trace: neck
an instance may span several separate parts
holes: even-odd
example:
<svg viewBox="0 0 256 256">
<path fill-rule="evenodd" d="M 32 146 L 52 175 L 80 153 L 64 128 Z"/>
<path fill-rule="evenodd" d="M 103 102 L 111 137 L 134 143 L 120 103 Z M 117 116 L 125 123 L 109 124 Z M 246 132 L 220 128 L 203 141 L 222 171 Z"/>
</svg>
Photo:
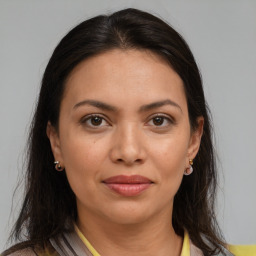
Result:
<svg viewBox="0 0 256 256">
<path fill-rule="evenodd" d="M 78 218 L 77 224 L 79 228 L 84 235 L 101 256 L 108 256 L 123 255 L 121 256 L 136 255 L 140 256 L 149 255 L 170 255 L 179 256 L 182 248 L 182 238 L 176 234 L 172 226 L 170 214 L 164 213 L 160 213 L 159 215 L 147 220 L 142 223 L 124 224 L 113 223 L 109 221 L 105 221 L 92 215 L 88 216 L 83 214 L 83 218 Z"/>
</svg>

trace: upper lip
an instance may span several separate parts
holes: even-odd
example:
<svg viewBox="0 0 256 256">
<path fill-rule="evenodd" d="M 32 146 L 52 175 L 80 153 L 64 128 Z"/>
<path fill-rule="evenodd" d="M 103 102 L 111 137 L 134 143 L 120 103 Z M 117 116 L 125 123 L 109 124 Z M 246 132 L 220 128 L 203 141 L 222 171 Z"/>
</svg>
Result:
<svg viewBox="0 0 256 256">
<path fill-rule="evenodd" d="M 154 183 L 151 180 L 143 176 L 137 175 L 132 175 L 128 176 L 124 175 L 120 175 L 116 176 L 113 176 L 108 178 L 102 181 L 107 184 L 143 184 Z"/>
</svg>

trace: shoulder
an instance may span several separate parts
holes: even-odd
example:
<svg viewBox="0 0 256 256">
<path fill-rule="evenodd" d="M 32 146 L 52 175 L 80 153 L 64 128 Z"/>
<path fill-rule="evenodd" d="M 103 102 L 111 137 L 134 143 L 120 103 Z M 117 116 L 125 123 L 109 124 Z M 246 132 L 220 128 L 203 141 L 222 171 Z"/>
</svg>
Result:
<svg viewBox="0 0 256 256">
<path fill-rule="evenodd" d="M 2 254 L 0 255 L 3 256 L 37 256 L 37 255 L 33 249 L 31 248 L 24 248 L 24 249 L 13 251 L 15 252 L 11 252 L 9 253 L 10 250 L 6 251 Z"/>
<path fill-rule="evenodd" d="M 256 255 L 256 245 L 228 245 L 228 250 L 232 253 L 237 256 L 245 256 L 252 255 L 250 256 Z"/>
<path fill-rule="evenodd" d="M 34 246 L 20 247 L 19 245 L 15 245 L 9 249 L 3 252 L 0 256 L 57 256 L 59 255 L 52 246 L 51 247 L 49 243 L 48 245 L 42 248 L 43 247 Z"/>
</svg>

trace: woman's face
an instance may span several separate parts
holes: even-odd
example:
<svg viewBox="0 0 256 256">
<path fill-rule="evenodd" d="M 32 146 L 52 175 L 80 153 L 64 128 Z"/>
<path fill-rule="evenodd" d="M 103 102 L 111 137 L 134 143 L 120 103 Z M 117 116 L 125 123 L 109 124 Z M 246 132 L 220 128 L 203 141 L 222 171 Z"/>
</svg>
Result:
<svg viewBox="0 0 256 256">
<path fill-rule="evenodd" d="M 133 224 L 145 221 L 154 216 L 166 216 L 170 219 L 174 197 L 181 183 L 185 169 L 189 167 L 189 159 L 193 159 L 198 151 L 202 131 L 203 119 L 199 119 L 199 128 L 192 133 L 190 126 L 186 99 L 181 78 L 166 62 L 156 55 L 148 51 L 130 50 L 113 50 L 85 60 L 76 67 L 68 78 L 60 109 L 59 128 L 58 132 L 49 124 L 47 128 L 47 133 L 51 143 L 54 156 L 65 169 L 69 183 L 76 196 L 78 213 L 79 218 L 91 218 L 122 224 Z"/>
</svg>

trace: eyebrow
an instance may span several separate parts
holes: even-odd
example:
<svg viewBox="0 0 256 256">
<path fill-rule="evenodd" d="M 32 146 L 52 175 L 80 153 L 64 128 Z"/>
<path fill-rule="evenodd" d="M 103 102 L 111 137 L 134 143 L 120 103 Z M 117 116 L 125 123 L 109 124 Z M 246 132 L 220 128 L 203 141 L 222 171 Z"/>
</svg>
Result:
<svg viewBox="0 0 256 256">
<path fill-rule="evenodd" d="M 82 101 L 76 104 L 74 104 L 76 105 L 72 108 L 75 109 L 81 106 L 86 105 L 90 105 L 100 109 L 109 111 L 114 112 L 118 111 L 117 110 L 117 108 L 106 103 L 100 101 L 92 100 L 85 100 L 83 101 Z"/>
<path fill-rule="evenodd" d="M 169 105 L 179 108 L 179 109 L 182 113 L 182 110 L 180 106 L 175 102 L 169 99 L 166 99 L 166 100 L 154 102 L 146 105 L 141 106 L 139 110 L 139 112 L 144 112 L 157 108 L 167 105 Z"/>
<path fill-rule="evenodd" d="M 117 112 L 117 108 L 113 106 L 103 102 L 95 100 L 84 100 L 74 105 L 73 109 L 77 109 L 79 107 L 84 105 L 88 105 L 93 106 L 100 109 L 113 112 Z M 167 105 L 170 105 L 179 108 L 179 109 L 182 113 L 182 110 L 180 106 L 175 102 L 169 99 L 164 100 L 160 101 L 159 101 L 144 105 L 139 108 L 139 112 L 144 112 L 157 108 Z"/>
</svg>

